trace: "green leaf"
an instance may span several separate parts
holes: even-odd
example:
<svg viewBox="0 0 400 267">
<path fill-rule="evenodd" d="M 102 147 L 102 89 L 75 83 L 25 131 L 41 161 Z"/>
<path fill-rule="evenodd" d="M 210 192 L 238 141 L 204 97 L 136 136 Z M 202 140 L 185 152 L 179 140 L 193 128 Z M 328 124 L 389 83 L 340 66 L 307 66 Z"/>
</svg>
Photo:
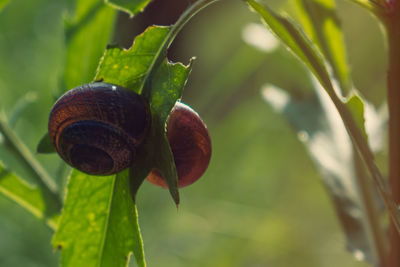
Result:
<svg viewBox="0 0 400 267">
<path fill-rule="evenodd" d="M 136 14 L 143 11 L 145 7 L 149 4 L 151 0 L 105 0 L 105 2 L 117 9 L 118 9 L 127 13 L 132 17 Z"/>
<path fill-rule="evenodd" d="M 324 60 L 321 56 L 316 48 L 300 29 L 286 17 L 278 15 L 266 6 L 264 6 L 254 0 L 247 0 L 248 4 L 259 14 L 270 29 L 294 54 L 300 58 L 300 59 L 311 71 L 328 92 L 328 94 L 335 94 L 331 83 L 329 74 L 325 66 Z"/>
<path fill-rule="evenodd" d="M 96 74 L 95 80 L 102 80 L 105 82 L 116 84 L 132 90 L 138 93 L 141 93 L 147 76 L 152 70 L 155 59 L 159 56 L 159 49 L 164 43 L 165 39 L 168 35 L 170 27 L 153 26 L 148 28 L 147 28 L 145 32 L 135 38 L 134 42 L 131 48 L 127 49 L 122 49 L 118 47 L 111 47 L 107 48 L 103 56 Z"/>
<path fill-rule="evenodd" d="M 166 60 L 164 60 L 160 65 L 152 78 L 151 83 L 151 91 L 150 95 L 151 107 L 156 113 L 160 115 L 160 123 L 165 124 L 168 116 L 176 101 L 182 97 L 183 91 L 192 67 L 192 59 L 189 64 L 190 65 L 185 66 L 180 63 L 171 63 Z"/>
<path fill-rule="evenodd" d="M 144 86 L 151 86 L 147 97 L 152 112 L 152 125 L 150 132 L 143 145 L 139 147 L 132 168 L 119 173 L 116 177 L 97 177 L 86 175 L 74 170 L 69 181 L 66 202 L 59 229 L 54 238 L 53 244 L 62 248 L 62 260 L 64 265 L 79 266 L 83 265 L 126 266 L 126 258 L 132 250 L 139 265 L 144 267 L 143 247 L 137 221 L 136 209 L 130 193 L 135 196 L 140 185 L 153 168 L 159 169 L 166 179 L 175 202 L 179 203 L 179 196 L 177 188 L 177 179 L 173 156 L 165 135 L 165 122 L 170 111 L 180 97 L 190 71 L 190 66 L 170 63 L 166 60 L 161 60 L 160 65 L 154 64 L 160 56 L 160 49 L 164 44 L 169 35 L 169 28 L 163 27 L 151 27 L 144 33 L 136 38 L 133 46 L 128 50 L 112 47 L 106 50 L 99 66 L 95 81 L 100 79 L 105 82 L 117 84 L 138 92 L 142 91 Z M 80 236 L 79 240 L 73 237 Z"/>
<path fill-rule="evenodd" d="M 14 174 L 6 170 L 0 161 L 0 193 L 1 193 L 18 204 L 39 219 L 44 220 L 51 229 L 55 230 L 57 226 L 57 215 L 50 211 L 54 208 L 47 206 L 49 202 L 46 202 L 45 195 L 39 188 L 31 185 L 26 182 Z"/>
<path fill-rule="evenodd" d="M 275 13 L 267 7 L 260 4 L 253 0 L 247 0 L 250 6 L 260 15 L 270 28 L 277 36 L 293 53 L 299 57 L 302 62 L 306 64 L 309 69 L 315 76 L 323 87 L 337 109 L 354 144 L 360 153 L 369 171 L 372 176 L 378 191 L 382 197 L 396 228 L 400 232 L 400 216 L 396 205 L 390 196 L 383 177 L 380 171 L 374 161 L 374 156 L 361 130 L 357 126 L 351 112 L 348 108 L 340 99 L 336 93 L 325 65 L 323 59 L 313 45 L 291 21 L 286 18 Z"/>
<path fill-rule="evenodd" d="M 58 190 L 58 186 L 43 167 L 36 159 L 31 153 L 30 151 L 20 139 L 17 135 L 8 124 L 5 114 L 0 112 L 0 133 L 2 136 L 3 142 L 1 142 L 1 145 L 15 156 L 21 164 L 21 167 L 25 169 L 30 177 L 34 179 L 36 183 L 44 193 L 44 196 L 47 204 L 48 210 L 48 214 L 53 213 L 58 213 L 61 208 L 62 204 L 59 197 Z"/>
<path fill-rule="evenodd" d="M 358 127 L 361 131 L 365 139 L 368 140 L 368 137 L 365 126 L 364 109 L 364 103 L 360 96 L 355 93 L 346 101 L 346 105 L 349 109 L 355 119 L 355 121 Z"/>
<path fill-rule="evenodd" d="M 165 179 L 168 185 L 170 193 L 177 206 L 180 200 L 179 195 L 176 169 L 173 155 L 169 145 L 168 139 L 165 135 L 164 124 L 160 123 L 160 119 L 157 113 L 152 116 L 152 126 L 148 137 L 145 141 L 139 148 L 136 155 L 136 159 L 130 169 L 131 185 L 131 193 L 134 199 L 140 186 L 151 170 L 155 168 L 159 170 L 162 175 Z"/>
<path fill-rule="evenodd" d="M 3 8 L 8 4 L 10 0 L 0 0 L 0 10 L 1 12 Z"/>
<path fill-rule="evenodd" d="M 137 211 L 129 191 L 129 179 L 128 170 L 117 175 L 102 177 L 86 175 L 74 169 L 69 180 L 65 205 L 58 229 L 53 239 L 53 246 L 62 249 L 62 266 L 126 266 L 131 252 L 134 253 L 139 266 L 145 266 L 143 251 L 143 245 L 139 229 Z"/>
<path fill-rule="evenodd" d="M 180 99 L 189 74 L 191 70 L 191 64 L 184 66 L 179 63 L 171 64 L 165 59 L 154 74 L 151 80 L 151 88 L 149 97 L 152 114 L 152 133 L 148 141 L 150 144 L 146 153 L 149 153 L 153 156 L 149 159 L 152 161 L 152 166 L 160 171 L 168 186 L 171 195 L 177 206 L 179 203 L 178 181 L 174 158 L 165 132 L 165 125 L 168 115 L 178 99 Z"/>
<path fill-rule="evenodd" d="M 73 88 L 84 83 L 89 83 L 94 77 L 98 63 L 110 39 L 115 15 L 115 10 L 109 6 L 104 4 L 104 0 L 76 0 L 75 15 L 67 17 L 66 22 L 66 63 L 64 77 L 64 86 L 63 91 Z"/>
<path fill-rule="evenodd" d="M 137 176 L 133 170 L 132 172 L 133 195 L 136 195 L 136 191 L 151 169 L 156 168 L 160 171 L 167 182 L 171 194 L 176 204 L 179 204 L 179 196 L 177 186 L 177 176 L 173 156 L 168 143 L 165 133 L 165 123 L 169 113 L 177 100 L 181 98 L 184 87 L 191 69 L 191 64 L 185 66 L 179 63 L 171 63 L 166 59 L 159 61 L 162 55 L 162 49 L 170 36 L 170 27 L 151 26 L 142 34 L 137 36 L 131 48 L 127 50 L 116 47 L 110 47 L 106 50 L 99 67 L 97 73 L 95 80 L 102 80 L 106 82 L 120 85 L 139 93 L 144 93 L 150 104 L 152 116 L 152 125 L 145 149 L 137 154 L 137 158 L 147 158 L 149 162 L 146 163 L 142 162 L 140 166 L 132 166 L 135 171 L 146 165 L 145 171 L 138 171 Z"/>
<path fill-rule="evenodd" d="M 362 252 L 366 261 L 376 266 L 377 257 L 384 257 L 385 237 L 385 231 L 379 226 L 381 212 L 377 206 L 379 200 L 371 183 L 364 170 L 364 166 L 359 163 L 360 159 L 358 152 L 353 145 L 336 109 L 321 87 L 316 86 L 316 96 L 291 97 L 287 92 L 273 86 L 268 86 L 263 89 L 264 99 L 279 113 L 283 115 L 290 123 L 302 141 L 321 176 L 324 185 L 331 199 L 347 239 L 347 248 L 353 255 Z M 357 111 L 357 117 L 363 118 L 363 104 L 358 97 L 353 97 L 351 103 Z"/>
<path fill-rule="evenodd" d="M 299 20 L 305 32 L 318 47 L 322 54 L 324 55 L 331 66 L 335 77 L 338 81 L 343 92 L 346 94 L 351 90 L 351 79 L 348 66 L 345 47 L 339 19 L 336 12 L 335 1 L 333 0 L 321 0 L 317 1 L 311 0 L 294 1 L 294 2 Z"/>
<path fill-rule="evenodd" d="M 37 147 L 37 153 L 41 153 L 45 154 L 50 153 L 55 153 L 56 151 L 53 144 L 52 143 L 50 138 L 47 132 L 41 139 Z"/>
</svg>

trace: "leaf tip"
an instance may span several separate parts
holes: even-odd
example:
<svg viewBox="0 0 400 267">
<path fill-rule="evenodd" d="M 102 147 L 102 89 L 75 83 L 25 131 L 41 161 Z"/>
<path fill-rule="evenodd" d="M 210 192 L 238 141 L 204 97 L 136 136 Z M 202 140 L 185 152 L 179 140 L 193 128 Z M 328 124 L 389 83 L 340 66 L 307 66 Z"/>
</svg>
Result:
<svg viewBox="0 0 400 267">
<path fill-rule="evenodd" d="M 51 140 L 48 134 L 46 133 L 41 139 L 38 144 L 36 150 L 36 154 L 47 154 L 56 152 Z"/>
<path fill-rule="evenodd" d="M 180 198 L 178 189 L 174 190 L 169 192 L 171 192 L 171 195 L 177 207 L 179 206 L 180 202 Z"/>
</svg>

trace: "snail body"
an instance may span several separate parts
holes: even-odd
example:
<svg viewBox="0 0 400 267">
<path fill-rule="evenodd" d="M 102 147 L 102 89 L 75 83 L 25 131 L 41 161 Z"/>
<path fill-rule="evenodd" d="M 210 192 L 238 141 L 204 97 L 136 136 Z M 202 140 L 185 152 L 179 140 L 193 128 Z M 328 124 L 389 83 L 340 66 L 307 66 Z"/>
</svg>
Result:
<svg viewBox="0 0 400 267">
<path fill-rule="evenodd" d="M 82 85 L 69 91 L 59 98 L 52 109 L 49 118 L 48 130 L 50 138 L 58 153 L 68 164 L 86 173 L 94 175 L 108 175 L 116 173 L 130 166 L 135 156 L 136 147 L 140 145 L 146 136 L 150 126 L 151 118 L 149 106 L 141 96 L 120 86 L 106 83 L 100 82 Z"/>
<path fill-rule="evenodd" d="M 211 155 L 211 139 L 207 127 L 196 112 L 188 106 L 180 102 L 177 102 L 171 112 L 167 121 L 166 128 L 167 137 L 173 154 L 178 176 L 178 187 L 182 187 L 190 185 L 199 179 L 208 167 Z M 153 169 L 147 177 L 147 180 L 153 184 L 164 188 L 168 187 L 165 181 L 160 173 L 157 169 Z"/>
</svg>

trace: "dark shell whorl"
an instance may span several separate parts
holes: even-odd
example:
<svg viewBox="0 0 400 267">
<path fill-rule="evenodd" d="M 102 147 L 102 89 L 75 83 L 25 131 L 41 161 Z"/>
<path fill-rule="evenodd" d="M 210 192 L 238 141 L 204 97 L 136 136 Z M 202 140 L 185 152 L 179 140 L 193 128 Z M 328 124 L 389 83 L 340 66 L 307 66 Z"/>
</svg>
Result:
<svg viewBox="0 0 400 267">
<path fill-rule="evenodd" d="M 49 117 L 49 135 L 59 155 L 70 165 L 86 173 L 97 175 L 107 175 L 119 172 L 131 164 L 135 155 L 136 147 L 141 144 L 149 129 L 151 120 L 149 106 L 141 96 L 120 86 L 104 83 L 93 83 L 80 86 L 65 93 L 54 105 Z"/>
</svg>

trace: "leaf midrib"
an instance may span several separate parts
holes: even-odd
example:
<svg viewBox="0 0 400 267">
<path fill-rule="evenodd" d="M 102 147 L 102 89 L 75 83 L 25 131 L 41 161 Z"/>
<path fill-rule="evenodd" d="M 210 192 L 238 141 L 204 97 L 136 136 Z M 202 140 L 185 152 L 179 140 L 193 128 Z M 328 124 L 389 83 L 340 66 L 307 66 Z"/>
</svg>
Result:
<svg viewBox="0 0 400 267">
<path fill-rule="evenodd" d="M 107 211 L 107 217 L 104 229 L 103 242 L 102 240 L 100 251 L 101 252 L 100 255 L 99 261 L 97 266 L 101 267 L 102 266 L 104 251 L 106 242 L 107 242 L 109 223 L 111 215 L 111 207 L 114 199 L 114 195 L 115 187 L 117 177 L 116 174 L 113 178 L 112 186 L 110 192 L 110 197 L 108 206 Z"/>
</svg>

